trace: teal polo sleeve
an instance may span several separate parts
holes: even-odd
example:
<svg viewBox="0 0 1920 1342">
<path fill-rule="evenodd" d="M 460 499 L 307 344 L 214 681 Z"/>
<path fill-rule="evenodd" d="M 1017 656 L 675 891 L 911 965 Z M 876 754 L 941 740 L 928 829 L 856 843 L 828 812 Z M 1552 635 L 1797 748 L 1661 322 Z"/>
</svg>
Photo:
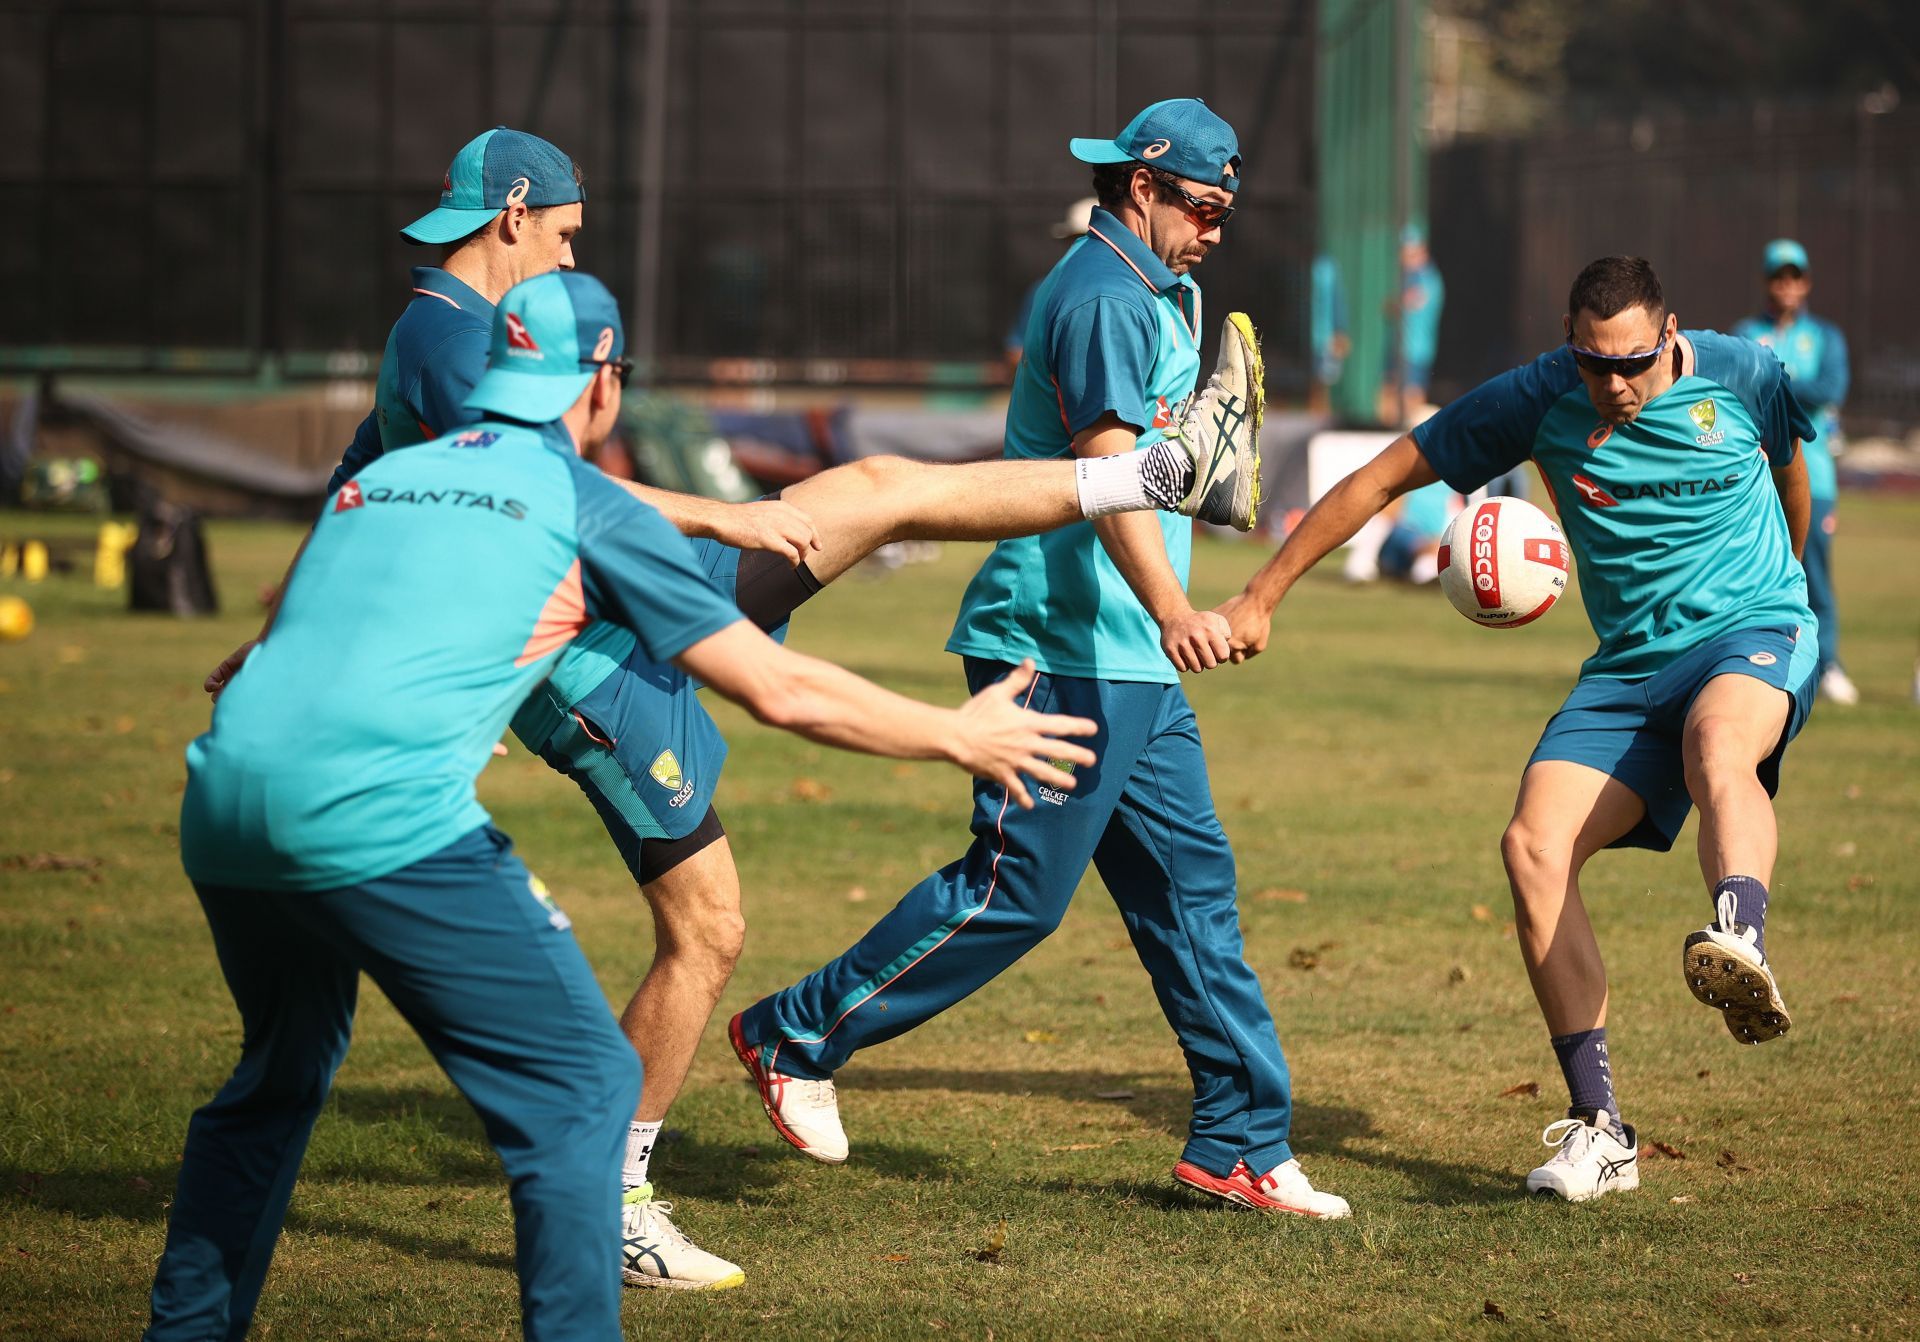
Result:
<svg viewBox="0 0 1920 1342">
<path fill-rule="evenodd" d="M 1152 384 L 1152 362 L 1159 342 L 1154 314 L 1149 307 L 1111 295 L 1099 295 L 1060 313 L 1047 329 L 1048 356 L 1063 421 L 1070 436 L 1076 435 L 1109 412 L 1142 433 L 1154 421 L 1144 390 Z"/>
<path fill-rule="evenodd" d="M 689 543 L 658 511 L 637 500 L 593 466 L 569 456 L 576 484 L 577 531 L 582 590 L 588 616 L 630 629 L 650 661 L 665 663 L 702 639 L 744 618 L 708 577 Z"/>
<path fill-rule="evenodd" d="M 464 404 L 488 366 L 489 330 L 469 324 L 450 332 L 421 362 L 413 402 L 419 420 L 429 431 L 429 436 L 443 435 L 479 418 L 475 413 Z"/>
<path fill-rule="evenodd" d="M 1571 352 L 1560 348 L 1494 378 L 1456 400 L 1413 431 L 1414 442 L 1433 470 L 1457 492 L 1468 494 L 1530 459 L 1540 424 L 1555 403 L 1580 384 Z"/>
</svg>

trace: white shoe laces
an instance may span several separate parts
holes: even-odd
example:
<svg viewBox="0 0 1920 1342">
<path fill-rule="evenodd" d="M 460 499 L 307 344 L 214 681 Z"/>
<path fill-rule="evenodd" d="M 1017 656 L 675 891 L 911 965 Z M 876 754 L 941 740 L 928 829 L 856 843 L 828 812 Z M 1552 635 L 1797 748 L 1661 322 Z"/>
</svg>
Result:
<svg viewBox="0 0 1920 1342">
<path fill-rule="evenodd" d="M 1583 1119 L 1570 1117 L 1558 1120 L 1548 1125 L 1542 1134 L 1543 1145 L 1560 1148 L 1551 1161 L 1577 1162 L 1586 1155 L 1591 1145 L 1593 1135 L 1597 1130 Z"/>
<path fill-rule="evenodd" d="M 799 1100 L 806 1107 L 817 1109 L 837 1109 L 837 1095 L 834 1084 L 830 1079 L 791 1078 L 785 1083 L 789 1087 L 796 1087 Z"/>
<path fill-rule="evenodd" d="M 665 1240 L 679 1247 L 694 1248 L 689 1238 L 674 1225 L 670 1218 L 673 1208 L 673 1202 L 651 1200 L 633 1205 L 636 1215 L 632 1233 L 637 1237 L 651 1237 Z"/>
</svg>

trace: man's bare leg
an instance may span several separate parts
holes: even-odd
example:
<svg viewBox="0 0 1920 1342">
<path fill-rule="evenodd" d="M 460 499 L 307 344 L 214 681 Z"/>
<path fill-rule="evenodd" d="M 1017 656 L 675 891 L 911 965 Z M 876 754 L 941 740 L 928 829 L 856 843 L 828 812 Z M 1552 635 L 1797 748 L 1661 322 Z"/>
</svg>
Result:
<svg viewBox="0 0 1920 1342">
<path fill-rule="evenodd" d="M 1587 859 L 1632 828 L 1646 811 L 1643 801 L 1625 785 L 1591 767 L 1562 761 L 1542 761 L 1529 767 L 1523 778 L 1514 816 L 1502 838 L 1502 853 L 1515 905 L 1516 929 L 1527 972 L 1550 1033 L 1556 1037 L 1605 1026 L 1607 991 L 1604 963 L 1579 891 L 1578 877 Z"/>
<path fill-rule="evenodd" d="M 655 932 L 655 956 L 648 972 L 622 1013 L 620 1024 L 642 1060 L 645 1080 L 634 1121 L 654 1124 L 663 1119 L 683 1085 L 702 1033 L 737 962 L 745 938 L 738 877 L 728 842 L 723 836 L 641 889 L 652 910 Z"/>
<path fill-rule="evenodd" d="M 1764 951 L 1764 916 L 1779 842 L 1773 804 L 1758 776 L 1758 765 L 1774 751 L 1786 727 L 1792 700 L 1784 691 L 1752 676 L 1732 672 L 1709 679 L 1691 705 L 1682 737 L 1687 790 L 1701 813 L 1697 857 L 1715 907 L 1715 922 L 1685 938 L 1682 966 L 1689 989 L 1700 1002 L 1722 1011 L 1729 1031 L 1743 1043 L 1760 1043 L 1784 1033 L 1792 1024 Z"/>
<path fill-rule="evenodd" d="M 781 491 L 781 498 L 806 512 L 815 523 L 823 548 L 808 556 L 806 563 L 820 584 L 829 583 L 884 544 L 905 540 L 996 540 L 1036 534 L 1084 520 L 1073 460 L 933 464 L 880 455 L 831 469 Z"/>
<path fill-rule="evenodd" d="M 1711 891 L 1727 876 L 1748 875 L 1764 884 L 1770 881 L 1777 854 L 1777 826 L 1772 801 L 1758 777 L 1757 766 L 1773 752 L 1785 728 L 1792 700 L 1786 693 L 1752 676 L 1725 673 L 1707 682 L 1691 706 L 1684 729 L 1683 753 L 1688 791 L 1700 813 L 1698 853 L 1702 874 Z"/>
</svg>

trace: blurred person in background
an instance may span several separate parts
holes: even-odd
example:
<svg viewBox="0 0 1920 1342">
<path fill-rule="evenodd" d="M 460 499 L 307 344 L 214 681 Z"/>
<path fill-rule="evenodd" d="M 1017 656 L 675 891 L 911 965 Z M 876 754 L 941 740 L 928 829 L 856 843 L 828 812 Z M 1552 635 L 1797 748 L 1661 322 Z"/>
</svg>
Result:
<svg viewBox="0 0 1920 1342">
<path fill-rule="evenodd" d="M 1382 422 L 1391 426 L 1413 425 L 1426 401 L 1444 300 L 1444 283 L 1430 253 L 1424 228 L 1411 224 L 1404 229 L 1400 243 L 1400 286 L 1397 299 L 1390 303 L 1388 316 L 1399 315 L 1399 351 L 1392 375 L 1382 384 L 1380 414 Z"/>
<path fill-rule="evenodd" d="M 1016 316 L 1007 333 L 1004 344 L 1004 363 L 1009 375 L 1017 368 L 1023 357 L 1028 327 L 1032 318 L 1036 295 L 1045 279 L 1043 275 L 1034 280 L 1026 290 Z M 1085 197 L 1070 204 L 1062 218 L 1049 227 L 1051 235 L 1069 248 L 1087 233 L 1093 210 L 1099 205 L 1095 197 Z"/>
<path fill-rule="evenodd" d="M 1800 242 L 1782 237 L 1768 243 L 1762 255 L 1767 294 L 1765 313 L 1738 322 L 1732 332 L 1771 348 L 1793 379 L 1793 391 L 1817 429 L 1820 437 L 1804 445 L 1812 500 L 1812 518 L 1804 556 L 1810 605 L 1820 624 L 1820 692 L 1830 701 L 1847 707 L 1858 703 L 1859 693 L 1838 658 L 1838 616 L 1832 569 L 1832 543 L 1837 527 L 1837 470 L 1834 458 L 1844 449 L 1839 416 L 1851 379 L 1848 346 L 1838 326 L 1811 313 L 1806 305 L 1812 286 L 1808 253 Z"/>
<path fill-rule="evenodd" d="M 1348 308 L 1337 262 L 1331 254 L 1323 252 L 1313 258 L 1310 274 L 1310 345 L 1313 363 L 1309 392 L 1308 411 L 1323 416 L 1329 409 L 1330 388 L 1340 380 L 1351 344 L 1348 332 Z"/>
</svg>

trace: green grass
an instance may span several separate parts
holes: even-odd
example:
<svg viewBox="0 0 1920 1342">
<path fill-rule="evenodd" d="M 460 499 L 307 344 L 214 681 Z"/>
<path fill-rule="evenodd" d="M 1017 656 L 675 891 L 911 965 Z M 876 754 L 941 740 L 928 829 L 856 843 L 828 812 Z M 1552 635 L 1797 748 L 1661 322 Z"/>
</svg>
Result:
<svg viewBox="0 0 1920 1342">
<path fill-rule="evenodd" d="M 1920 1187 L 1907 1139 L 1920 1083 L 1920 884 L 1911 873 L 1920 825 L 1920 711 L 1911 702 L 1920 504 L 1850 497 L 1839 551 L 1849 663 L 1866 701 L 1851 713 L 1822 706 L 1789 757 L 1770 944 L 1798 1024 L 1779 1044 L 1741 1049 L 1679 983 L 1677 941 L 1708 913 L 1690 851 L 1606 854 L 1589 869 L 1588 896 L 1612 970 L 1614 1059 L 1629 1119 L 1686 1157 L 1643 1159 L 1643 1190 L 1582 1207 L 1534 1204 L 1518 1192 L 1562 1092 L 1516 953 L 1496 847 L 1521 762 L 1590 642 L 1577 609 L 1508 637 L 1472 629 L 1433 594 L 1309 579 L 1289 602 L 1267 657 L 1192 681 L 1220 809 L 1239 858 L 1249 955 L 1267 987 L 1295 1075 L 1299 1148 L 1316 1181 L 1353 1201 L 1352 1222 L 1317 1226 L 1215 1210 L 1169 1184 L 1188 1106 L 1185 1069 L 1105 894 L 1090 879 L 1058 934 L 977 996 L 910 1036 L 862 1056 L 839 1079 L 856 1158 L 839 1170 L 811 1165 L 776 1141 L 714 1026 L 675 1114 L 655 1175 L 694 1237 L 747 1267 L 747 1287 L 707 1297 L 626 1296 L 632 1337 L 1453 1336 L 1500 1328 L 1524 1336 L 1911 1336 L 1920 1326 L 1911 1207 Z M 182 748 L 207 717 L 198 679 L 257 622 L 254 595 L 292 552 L 293 529 L 230 524 L 210 532 L 228 614 L 199 623 L 127 616 L 122 597 L 60 578 L 28 589 L 40 628 L 0 659 L 0 1337 L 130 1337 L 141 1324 L 186 1120 L 231 1067 L 238 1027 L 173 845 Z M 471 1116 L 385 1001 L 367 988 L 355 1045 L 316 1133 L 255 1329 L 263 1338 L 517 1337 L 505 1186 Z M 964 838 L 966 782 L 948 769 L 841 756 L 765 730 L 722 708 L 735 748 L 720 798 L 748 892 L 749 948 L 718 1019 L 840 950 Z M 488 768 L 481 794 L 568 911 L 611 999 L 623 1000 L 650 959 L 650 922 L 592 815 L 571 787 L 522 754 Z M 806 610 L 793 641 L 914 695 L 956 700 L 960 669 L 939 648 L 976 551 L 950 546 L 942 562 L 874 582 L 853 575 Z M 1196 594 L 1213 601 L 1237 586 L 1259 551 L 1207 543 L 1196 556 Z M 83 531 L 86 524 L 4 515 L 0 537 Z M 998 1262 L 975 1258 L 1005 1223 Z"/>
</svg>

